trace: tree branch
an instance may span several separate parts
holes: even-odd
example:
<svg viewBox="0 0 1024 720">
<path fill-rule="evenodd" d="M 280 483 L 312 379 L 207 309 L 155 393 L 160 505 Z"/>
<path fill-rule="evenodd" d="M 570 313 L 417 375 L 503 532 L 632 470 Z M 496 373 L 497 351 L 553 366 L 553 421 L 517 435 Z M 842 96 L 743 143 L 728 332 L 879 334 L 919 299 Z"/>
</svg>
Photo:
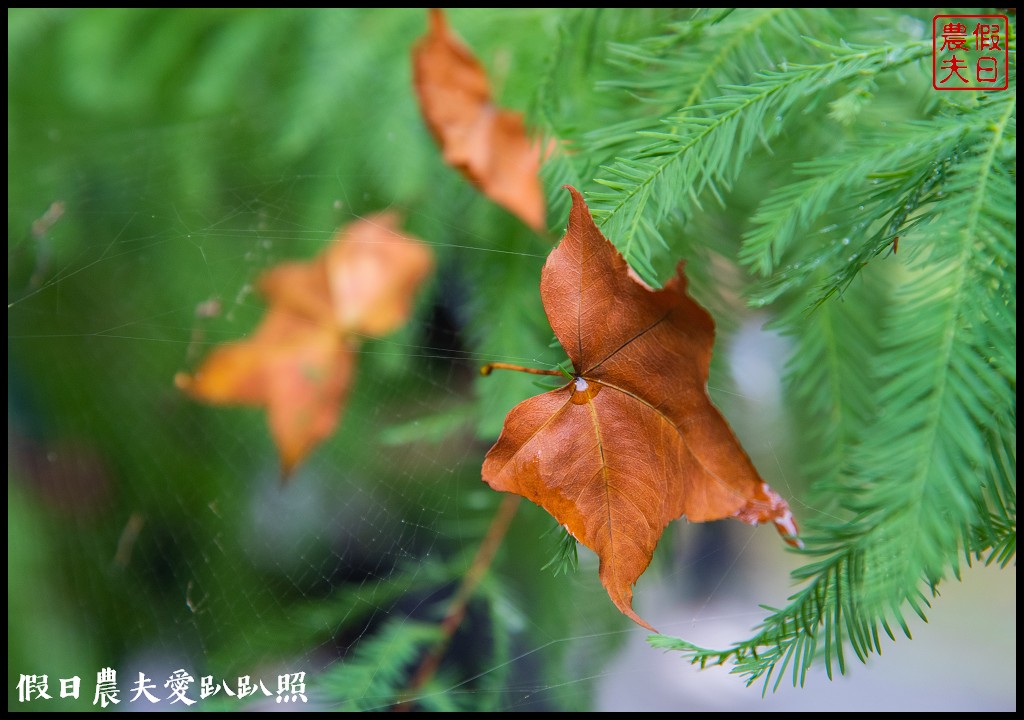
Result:
<svg viewBox="0 0 1024 720">
<path fill-rule="evenodd" d="M 416 692 L 434 676 L 456 631 L 465 618 L 468 603 L 480 581 L 487 572 L 519 506 L 520 496 L 506 494 L 499 507 L 461 584 L 452 598 L 441 624 L 442 636 L 424 657 L 412 678 L 400 701 L 392 710 L 402 712 L 411 710 Z"/>
</svg>

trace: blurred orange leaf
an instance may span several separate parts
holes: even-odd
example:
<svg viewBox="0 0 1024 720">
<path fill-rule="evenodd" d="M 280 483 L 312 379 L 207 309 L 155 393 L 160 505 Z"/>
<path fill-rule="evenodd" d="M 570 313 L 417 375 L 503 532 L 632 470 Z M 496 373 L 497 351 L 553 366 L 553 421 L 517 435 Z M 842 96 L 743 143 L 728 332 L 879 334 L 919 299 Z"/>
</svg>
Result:
<svg viewBox="0 0 1024 720">
<path fill-rule="evenodd" d="M 796 525 L 785 501 L 764 482 L 706 391 L 714 334 L 713 318 L 689 296 L 682 262 L 675 275 L 661 290 L 652 290 L 633 274 L 624 259 L 597 228 L 581 195 L 571 187 L 572 207 L 565 236 L 548 257 L 541 275 L 540 294 L 552 329 L 574 366 L 573 378 L 564 386 L 522 402 L 509 412 L 500 436 L 485 458 L 481 476 L 494 489 L 519 494 L 542 506 L 579 541 L 599 554 L 599 576 L 615 606 L 638 624 L 654 630 L 632 610 L 632 587 L 651 561 L 656 544 L 668 523 L 684 515 L 693 523 L 731 517 L 750 523 L 773 522 L 789 543 L 796 544 Z"/>
<path fill-rule="evenodd" d="M 464 175 L 486 195 L 538 231 L 544 230 L 546 219 L 545 201 L 539 171 L 543 151 L 540 142 L 529 137 L 520 113 L 498 108 L 493 102 L 489 84 L 484 68 L 465 45 L 450 29 L 442 11 L 435 8 L 430 11 L 428 33 L 412 48 L 414 85 L 425 121 L 442 150 L 445 161 Z"/>
<path fill-rule="evenodd" d="M 409 317 L 413 295 L 433 266 L 432 253 L 424 243 L 398 231 L 398 219 L 393 213 L 381 213 L 360 219 L 340 230 L 325 251 L 309 262 L 284 262 L 264 273 L 258 285 L 268 302 L 268 311 L 251 337 L 216 348 L 191 376 L 179 372 L 174 383 L 195 399 L 218 405 L 265 406 L 272 435 L 280 453 L 283 474 L 287 477 L 304 457 L 336 428 L 354 372 L 361 336 L 379 337 L 398 329 Z"/>
</svg>

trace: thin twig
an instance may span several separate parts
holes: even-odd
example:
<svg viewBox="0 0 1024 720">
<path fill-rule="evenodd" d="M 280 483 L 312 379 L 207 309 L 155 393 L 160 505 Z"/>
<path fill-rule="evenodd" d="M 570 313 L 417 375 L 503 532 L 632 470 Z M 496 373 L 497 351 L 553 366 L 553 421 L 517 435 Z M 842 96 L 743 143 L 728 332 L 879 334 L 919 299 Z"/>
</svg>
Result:
<svg viewBox="0 0 1024 720">
<path fill-rule="evenodd" d="M 488 376 L 494 369 L 510 370 L 532 374 L 556 376 L 563 376 L 562 372 L 558 370 L 550 370 L 530 368 L 512 364 L 500 362 L 493 362 L 483 365 L 480 370 L 481 375 Z"/>
<path fill-rule="evenodd" d="M 397 711 L 411 711 L 415 693 L 434 676 L 456 631 L 465 618 L 469 601 L 480 581 L 489 569 L 522 499 L 517 495 L 507 494 L 498 508 L 473 560 L 456 592 L 450 602 L 441 625 L 442 635 L 420 663 L 400 701 L 393 709 Z"/>
</svg>

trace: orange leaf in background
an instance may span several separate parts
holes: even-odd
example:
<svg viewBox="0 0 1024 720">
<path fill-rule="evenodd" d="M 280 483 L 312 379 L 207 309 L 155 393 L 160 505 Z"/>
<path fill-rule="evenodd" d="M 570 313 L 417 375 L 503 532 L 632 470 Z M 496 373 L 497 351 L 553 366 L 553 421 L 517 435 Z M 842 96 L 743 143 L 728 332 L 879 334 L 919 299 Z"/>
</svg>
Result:
<svg viewBox="0 0 1024 720">
<path fill-rule="evenodd" d="M 176 384 L 196 399 L 217 405 L 246 405 L 266 407 L 271 433 L 281 456 L 282 474 L 288 476 L 313 447 L 333 432 L 345 401 L 354 366 L 353 352 L 343 335 L 300 314 L 271 307 L 251 338 L 222 346 L 212 352 L 192 377 L 180 373 L 175 379 Z"/>
<path fill-rule="evenodd" d="M 796 525 L 786 502 L 763 481 L 721 414 L 712 404 L 706 390 L 715 329 L 711 316 L 688 295 L 683 263 L 662 290 L 652 290 L 635 276 L 621 255 L 598 230 L 581 195 L 571 186 L 572 206 L 566 235 L 545 261 L 540 284 L 543 305 L 555 334 L 574 365 L 574 379 L 563 387 L 526 400 L 509 412 L 500 437 L 485 458 L 481 476 L 494 489 L 519 494 L 542 506 L 577 539 L 599 555 L 601 581 L 619 610 L 642 626 L 654 630 L 632 610 L 632 587 L 648 565 L 665 526 L 684 515 L 693 523 L 733 517 L 751 524 L 772 521 L 791 544 L 796 544 Z"/>
<path fill-rule="evenodd" d="M 393 213 L 382 213 L 360 219 L 340 230 L 326 250 L 310 262 L 284 262 L 264 273 L 258 285 L 268 301 L 268 310 L 252 337 L 217 348 L 191 377 L 181 372 L 175 378 L 176 385 L 198 400 L 220 405 L 266 406 L 272 436 L 280 452 L 283 475 L 288 476 L 302 459 L 336 428 L 354 372 L 359 335 L 382 336 L 400 327 L 408 319 L 413 294 L 433 267 L 431 251 L 423 242 L 399 232 L 397 218 Z"/>
<path fill-rule="evenodd" d="M 391 333 L 403 325 L 409 317 L 414 293 L 433 267 L 432 255 L 427 246 L 418 240 L 400 234 L 398 216 L 393 213 L 380 213 L 348 226 L 344 242 L 338 242 L 328 248 L 326 256 L 328 285 L 335 320 L 342 331 L 378 337 Z"/>
<path fill-rule="evenodd" d="M 413 48 L 414 85 L 425 121 L 442 150 L 446 162 L 461 172 L 487 196 L 517 216 L 533 229 L 540 231 L 545 228 L 546 214 L 544 195 L 538 174 L 542 157 L 542 144 L 529 138 L 520 113 L 501 109 L 494 105 L 484 68 L 457 36 L 449 29 L 443 12 L 437 8 L 430 10 L 429 31 Z"/>
</svg>

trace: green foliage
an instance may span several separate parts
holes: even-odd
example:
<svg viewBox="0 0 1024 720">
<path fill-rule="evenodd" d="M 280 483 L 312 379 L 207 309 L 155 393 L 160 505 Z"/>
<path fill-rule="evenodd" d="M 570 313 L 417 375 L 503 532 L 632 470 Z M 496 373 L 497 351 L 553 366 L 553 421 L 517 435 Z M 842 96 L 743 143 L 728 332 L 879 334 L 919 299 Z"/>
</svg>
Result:
<svg viewBox="0 0 1024 720">
<path fill-rule="evenodd" d="M 802 684 L 817 663 L 832 674 L 868 657 L 926 613 L 940 584 L 972 562 L 1012 565 L 1016 546 L 1016 145 L 1015 26 L 1011 26 L 1009 91 L 944 93 L 931 90 L 931 16 L 923 11 L 773 8 L 696 12 L 662 9 L 451 10 L 450 22 L 488 68 L 500 104 L 528 111 L 534 125 L 563 143 L 543 167 L 552 233 L 540 238 L 443 164 L 412 95 L 408 49 L 426 27 L 422 10 L 287 9 L 9 9 L 9 542 L 14 549 L 8 597 L 24 618 L 10 622 L 10 670 L 60 673 L 91 673 L 90 657 L 119 667 L 145 654 L 188 655 L 198 677 L 296 663 L 309 668 L 311 700 L 347 710 L 386 709 L 403 695 L 487 529 L 498 499 L 479 482 L 481 459 L 512 405 L 537 391 L 530 376 L 478 377 L 479 364 L 495 361 L 560 367 L 538 294 L 539 271 L 567 213 L 566 182 L 585 190 L 599 224 L 644 279 L 655 286 L 685 257 L 695 294 L 727 329 L 756 307 L 791 344 L 784 403 L 800 448 L 793 503 L 805 540 L 794 593 L 745 640 L 717 650 L 661 635 L 649 641 L 700 664 L 726 664 L 750 682 Z M 248 334 L 263 309 L 252 283 L 275 262 L 312 257 L 342 222 L 392 207 L 437 253 L 438 274 L 403 333 L 367 344 L 342 426 L 287 488 L 280 488 L 264 421 L 256 412 L 200 407 L 173 390 L 173 373 L 192 368 L 212 344 Z M 576 545 L 541 512 L 524 504 L 440 670 L 416 695 L 426 711 L 528 708 L 529 687 L 541 708 L 579 709 L 623 628 L 591 571 L 553 577 L 577 565 Z M 32 225 L 57 204 L 64 214 L 50 226 Z M 209 316 L 196 312 L 205 300 L 221 309 Z M 716 346 L 716 374 L 730 349 Z"/>
<path fill-rule="evenodd" d="M 558 548 L 554 556 L 543 566 L 542 570 L 551 569 L 555 575 L 563 574 L 567 575 L 575 573 L 578 568 L 578 541 L 564 528 L 560 526 L 555 526 L 544 536 L 548 536 L 554 532 L 558 532 Z"/>
<path fill-rule="evenodd" d="M 400 619 L 390 621 L 374 635 L 358 643 L 352 657 L 343 659 L 323 673 L 318 682 L 327 702 L 339 710 L 360 712 L 388 709 L 398 702 L 408 680 L 409 669 L 426 648 L 442 637 L 439 625 Z"/>
</svg>

